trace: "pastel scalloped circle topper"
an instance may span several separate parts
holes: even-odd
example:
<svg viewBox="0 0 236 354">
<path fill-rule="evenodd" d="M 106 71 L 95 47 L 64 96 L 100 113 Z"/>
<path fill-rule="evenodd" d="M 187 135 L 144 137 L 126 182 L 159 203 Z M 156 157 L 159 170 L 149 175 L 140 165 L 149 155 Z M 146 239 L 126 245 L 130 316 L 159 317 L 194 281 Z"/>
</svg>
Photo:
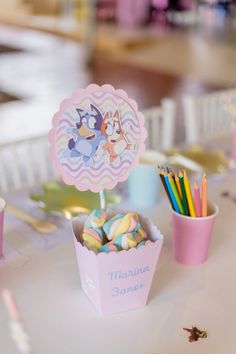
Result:
<svg viewBox="0 0 236 354">
<path fill-rule="evenodd" d="M 72 97 L 63 101 L 59 112 L 54 115 L 53 122 L 53 127 L 49 134 L 50 143 L 51 143 L 50 153 L 56 169 L 63 177 L 64 182 L 71 185 L 75 185 L 78 189 L 83 191 L 88 189 L 94 192 L 99 192 L 105 188 L 110 189 L 114 188 L 117 183 L 126 180 L 130 172 L 138 162 L 140 156 L 144 151 L 144 141 L 146 137 L 146 131 L 144 127 L 144 119 L 142 114 L 138 111 L 136 102 L 128 97 L 124 90 L 115 90 L 112 86 L 108 85 L 98 86 L 93 84 L 84 89 L 80 89 L 72 95 Z"/>
</svg>

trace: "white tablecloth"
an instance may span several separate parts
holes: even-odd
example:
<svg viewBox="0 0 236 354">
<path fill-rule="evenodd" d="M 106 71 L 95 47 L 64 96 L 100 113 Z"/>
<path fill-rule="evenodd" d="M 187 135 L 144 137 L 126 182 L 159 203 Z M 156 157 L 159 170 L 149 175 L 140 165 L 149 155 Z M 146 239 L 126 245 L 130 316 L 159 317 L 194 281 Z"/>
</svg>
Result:
<svg viewBox="0 0 236 354">
<path fill-rule="evenodd" d="M 236 265 L 236 175 L 230 175 L 217 182 L 212 183 L 209 191 L 210 199 L 219 205 L 220 211 L 215 227 L 208 261 L 199 267 L 188 267 L 175 263 L 171 258 L 171 220 L 168 202 L 164 200 L 154 209 L 147 213 L 158 226 L 165 238 L 159 262 L 152 286 L 147 307 L 102 318 L 98 314 L 81 289 L 72 237 L 47 250 L 36 247 L 25 235 L 21 227 L 14 228 L 11 223 L 6 223 L 5 234 L 5 241 L 24 258 L 25 262 L 12 262 L 0 268 L 0 288 L 10 288 L 15 296 L 32 341 L 33 353 L 42 354 L 151 354 L 236 354 L 236 287 L 234 282 Z M 18 353 L 11 339 L 7 325 L 8 315 L 0 300 L 0 354 Z M 182 328 L 195 325 L 208 331 L 208 338 L 190 344 L 187 339 L 188 335 Z M 230 197 L 221 197 L 222 191 L 230 191 Z"/>
</svg>

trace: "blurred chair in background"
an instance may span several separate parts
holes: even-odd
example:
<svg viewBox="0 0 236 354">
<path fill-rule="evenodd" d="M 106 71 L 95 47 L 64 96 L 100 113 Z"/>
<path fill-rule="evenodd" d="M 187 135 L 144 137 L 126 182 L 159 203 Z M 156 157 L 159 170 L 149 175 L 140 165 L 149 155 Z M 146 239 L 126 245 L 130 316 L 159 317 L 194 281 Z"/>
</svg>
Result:
<svg viewBox="0 0 236 354">
<path fill-rule="evenodd" d="M 183 98 L 183 105 L 185 125 L 186 140 L 187 144 L 204 143 L 211 140 L 223 137 L 230 133 L 232 129 L 232 119 L 225 109 L 224 102 L 224 98 L 228 96 L 236 98 L 236 89 L 231 89 L 233 90 L 228 90 L 207 94 L 203 96 L 197 97 L 189 95 L 185 95 Z"/>
<path fill-rule="evenodd" d="M 82 35 L 83 41 L 82 41 L 84 52 L 85 58 L 85 62 L 89 65 L 93 61 L 96 43 L 97 28 L 96 7 L 96 0 L 80 0 L 77 4 L 77 8 L 76 12 L 78 16 L 81 26 Z"/>
<path fill-rule="evenodd" d="M 0 146 L 0 193 L 7 193 L 38 185 L 40 184 L 56 178 L 56 176 L 53 170 L 49 156 L 49 145 L 47 136 L 41 136 L 22 141 L 1 145 Z"/>
<path fill-rule="evenodd" d="M 174 100 L 166 98 L 161 101 L 161 106 L 154 107 L 144 110 L 143 112 L 145 119 L 145 126 L 147 130 L 147 134 L 148 136 L 146 142 L 146 149 L 150 149 L 154 150 L 165 151 L 169 150 L 174 145 L 174 141 L 176 110 L 176 104 Z"/>
</svg>

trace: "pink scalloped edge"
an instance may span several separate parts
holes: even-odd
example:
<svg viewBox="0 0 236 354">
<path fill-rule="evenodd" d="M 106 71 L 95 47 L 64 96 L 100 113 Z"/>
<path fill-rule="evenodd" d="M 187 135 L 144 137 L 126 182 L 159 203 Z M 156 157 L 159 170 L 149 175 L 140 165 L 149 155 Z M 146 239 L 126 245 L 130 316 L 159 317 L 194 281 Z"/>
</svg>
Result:
<svg viewBox="0 0 236 354">
<path fill-rule="evenodd" d="M 156 239 L 155 241 L 149 240 L 146 241 L 144 246 L 137 248 L 132 248 L 128 250 L 124 250 L 117 252 L 110 252 L 108 253 L 104 252 L 100 252 L 96 254 L 94 251 L 89 249 L 85 246 L 79 241 L 77 239 L 75 236 L 73 224 L 75 222 L 80 222 L 78 221 L 84 222 L 86 216 L 84 215 L 77 217 L 72 220 L 72 228 L 74 237 L 76 244 L 79 248 L 83 249 L 83 252 L 87 253 L 89 256 L 89 254 L 94 257 L 118 257 L 119 255 L 120 254 L 129 252 L 130 254 L 136 252 L 142 252 L 142 249 L 147 248 L 145 247 L 153 248 L 157 242 L 162 242 L 164 241 L 164 237 L 161 233 L 160 231 L 155 224 L 151 223 L 149 219 L 146 217 L 140 214 L 138 214 L 141 220 L 142 224 L 144 220 L 145 224 L 145 229 L 147 226 L 151 229 L 155 230 L 156 235 Z"/>
<path fill-rule="evenodd" d="M 71 97 L 66 99 L 62 101 L 59 111 L 53 116 L 52 123 L 53 127 L 49 132 L 48 136 L 50 144 L 50 148 L 49 153 L 52 160 L 54 169 L 61 175 L 64 182 L 69 185 L 73 185 L 79 190 L 83 191 L 90 190 L 93 192 L 99 192 L 105 188 L 108 189 L 113 189 L 119 182 L 123 182 L 128 178 L 129 174 L 135 167 L 139 162 L 139 157 L 144 153 L 145 149 L 145 141 L 147 137 L 147 132 L 144 126 L 144 117 L 142 113 L 138 110 L 138 106 L 135 100 L 129 98 L 127 94 L 124 90 L 120 89 L 115 89 L 112 85 L 106 84 L 101 86 L 94 84 L 90 84 L 84 89 L 81 88 L 74 92 Z M 93 185 L 87 184 L 80 184 L 79 180 L 77 181 L 66 172 L 63 167 L 58 160 L 54 142 L 55 139 L 56 127 L 60 119 L 63 112 L 73 104 L 78 97 L 85 94 L 92 93 L 96 92 L 98 89 L 102 89 L 104 91 L 108 93 L 115 93 L 125 100 L 132 108 L 136 112 L 140 125 L 141 129 L 140 140 L 139 148 L 135 158 L 126 173 L 125 173 L 118 179 L 109 183 L 105 184 L 97 184 Z"/>
</svg>

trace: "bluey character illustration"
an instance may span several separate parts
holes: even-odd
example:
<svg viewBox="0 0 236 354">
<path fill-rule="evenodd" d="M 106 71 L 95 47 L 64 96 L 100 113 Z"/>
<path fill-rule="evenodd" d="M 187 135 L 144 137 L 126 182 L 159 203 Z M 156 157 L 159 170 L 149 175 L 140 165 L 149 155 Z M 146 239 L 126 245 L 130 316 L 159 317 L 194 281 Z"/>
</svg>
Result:
<svg viewBox="0 0 236 354">
<path fill-rule="evenodd" d="M 67 132 L 76 136 L 72 138 L 68 141 L 69 157 L 82 157 L 84 162 L 91 161 L 96 152 L 101 141 L 105 140 L 104 136 L 101 132 L 101 127 L 103 119 L 102 114 L 96 106 L 90 103 L 90 111 L 85 110 L 80 108 L 76 108 L 79 118 L 76 124 L 76 128 L 69 128 Z"/>
<path fill-rule="evenodd" d="M 106 142 L 104 146 L 103 145 L 103 150 L 108 152 L 109 156 L 109 161 L 112 162 L 118 158 L 121 153 L 125 150 L 130 150 L 134 149 L 135 145 L 129 142 L 126 134 L 128 129 L 122 128 L 120 118 L 119 112 L 117 109 L 111 118 L 111 116 L 109 112 L 106 113 L 103 120 L 101 128 L 101 132 L 103 133 L 106 138 Z"/>
</svg>

